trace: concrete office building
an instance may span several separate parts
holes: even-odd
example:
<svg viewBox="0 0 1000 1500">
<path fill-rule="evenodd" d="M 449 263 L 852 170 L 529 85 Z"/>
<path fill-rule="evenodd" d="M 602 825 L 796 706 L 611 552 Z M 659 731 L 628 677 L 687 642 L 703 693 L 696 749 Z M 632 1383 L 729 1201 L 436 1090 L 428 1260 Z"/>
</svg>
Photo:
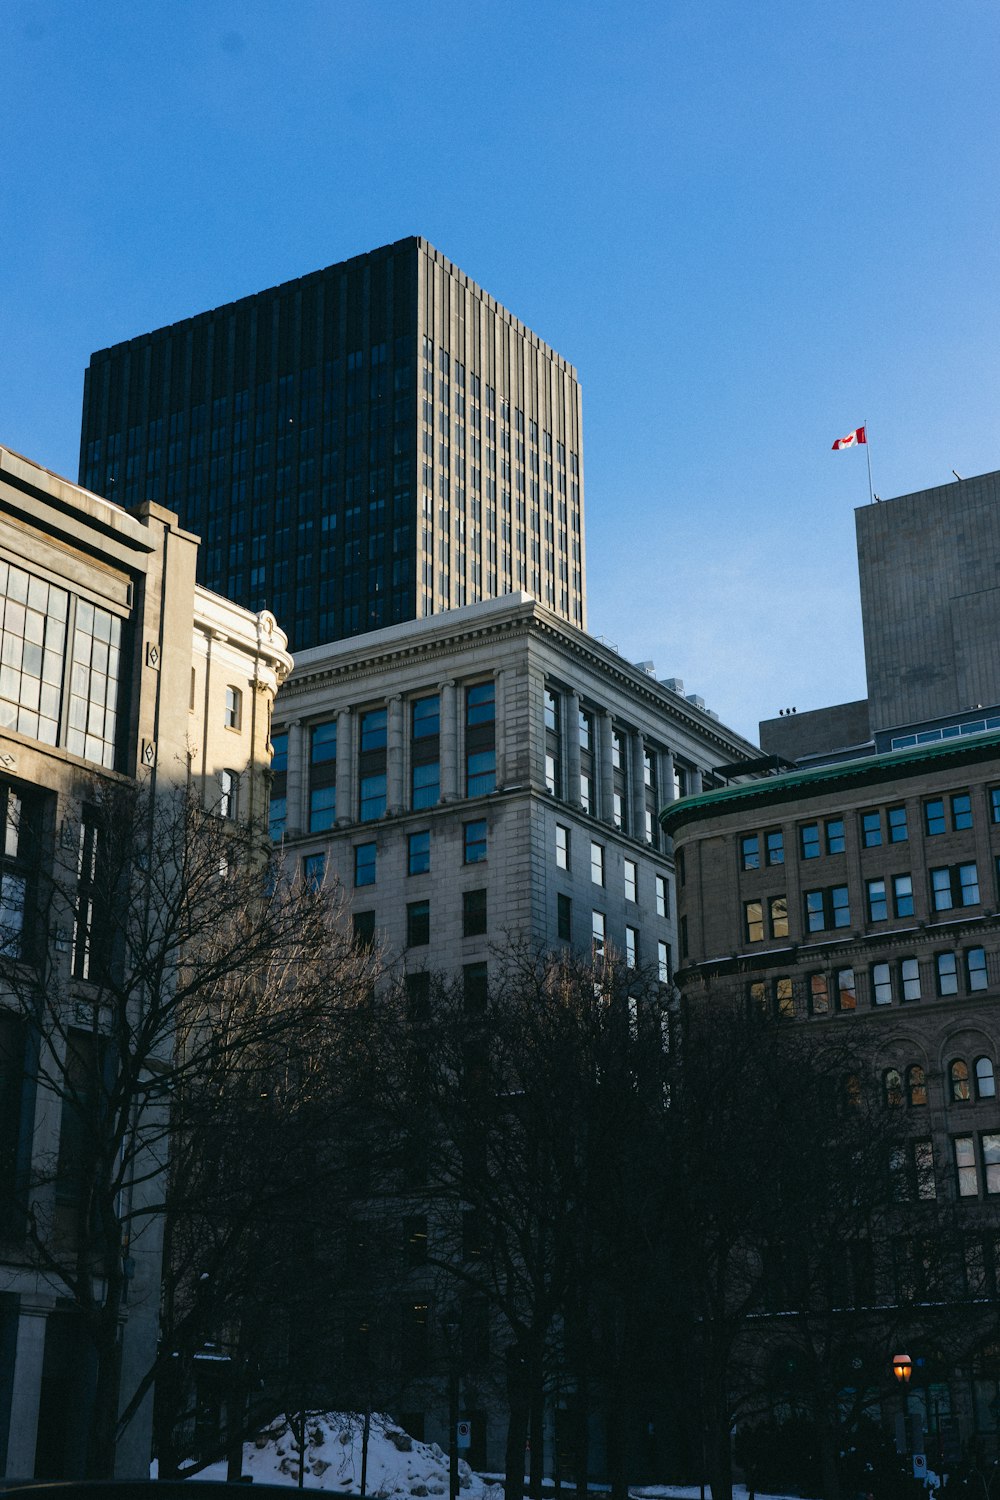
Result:
<svg viewBox="0 0 1000 1500">
<path fill-rule="evenodd" d="M 95 989 L 80 958 L 90 934 L 79 921 L 71 930 L 44 921 L 38 894 L 47 877 L 81 880 L 85 848 L 98 861 L 99 845 L 88 844 L 88 806 L 101 786 L 140 780 L 155 794 L 183 788 L 193 776 L 209 810 L 224 816 L 259 817 L 265 796 L 271 702 L 292 664 L 272 616 L 253 614 L 195 585 L 196 541 L 163 506 L 147 502 L 133 514 L 0 447 L 0 814 L 6 834 L 0 854 L 0 939 L 4 960 L 49 964 L 67 998 L 66 1026 L 41 1041 L 56 1060 L 49 1069 L 59 1077 L 62 1050 L 91 1035 Z M 29 1203 L 43 1222 L 55 1222 L 72 1246 L 73 1220 L 60 1187 L 64 1130 L 73 1110 L 41 1082 L 20 1013 L 0 986 L 0 1112 L 3 1122 L 0 1188 L 0 1473 L 11 1478 L 72 1477 L 82 1462 L 75 1375 L 85 1364 L 82 1333 L 65 1285 L 39 1261 L 26 1232 Z M 155 1215 L 130 1246 L 131 1274 L 121 1336 L 121 1398 L 124 1406 L 156 1356 L 160 1296 L 161 1224 Z M 116 1456 L 120 1476 L 149 1477 L 151 1397 L 126 1428 Z M 159 1196 L 155 1180 L 134 1191 Z"/>
<path fill-rule="evenodd" d="M 1000 470 L 861 507 L 855 511 L 868 693 L 867 700 L 762 721 L 760 731 L 762 748 L 793 760 L 851 750 L 904 748 L 1000 726 L 1000 586 L 996 580 L 1000 556 Z"/>
<path fill-rule="evenodd" d="M 574 368 L 424 240 L 412 237 L 93 354 L 86 373 L 80 467 L 81 483 L 127 506 L 146 498 L 166 503 L 202 538 L 198 579 L 252 609 L 269 608 L 286 624 L 294 651 L 522 589 L 564 620 L 586 627 L 580 391 Z"/>
</svg>

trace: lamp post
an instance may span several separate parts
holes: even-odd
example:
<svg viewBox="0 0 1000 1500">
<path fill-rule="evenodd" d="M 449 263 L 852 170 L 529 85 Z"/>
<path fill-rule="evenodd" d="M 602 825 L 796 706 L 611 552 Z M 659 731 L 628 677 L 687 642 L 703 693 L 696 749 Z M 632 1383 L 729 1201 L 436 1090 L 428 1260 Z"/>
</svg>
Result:
<svg viewBox="0 0 1000 1500">
<path fill-rule="evenodd" d="M 448 1384 L 449 1466 L 449 1500 L 458 1500 L 459 1490 L 458 1455 L 459 1379 L 456 1341 L 460 1328 L 460 1319 L 456 1307 L 450 1306 L 441 1318 L 441 1326 L 445 1337 L 448 1364 L 447 1375 Z"/>
<path fill-rule="evenodd" d="M 912 1373 L 913 1364 L 911 1358 L 908 1354 L 897 1354 L 893 1356 L 892 1365 L 893 1373 L 900 1387 L 905 1388 L 909 1383 Z"/>
</svg>

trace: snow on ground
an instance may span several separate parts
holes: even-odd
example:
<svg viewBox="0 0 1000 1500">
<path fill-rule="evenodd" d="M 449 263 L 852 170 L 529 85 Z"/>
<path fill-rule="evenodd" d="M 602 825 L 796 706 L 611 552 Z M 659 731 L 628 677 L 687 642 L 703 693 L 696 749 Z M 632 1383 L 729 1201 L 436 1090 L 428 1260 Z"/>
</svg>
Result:
<svg viewBox="0 0 1000 1500">
<path fill-rule="evenodd" d="M 365 1493 L 373 1497 L 410 1496 L 447 1496 L 449 1491 L 449 1459 L 436 1444 L 417 1442 L 388 1417 L 374 1412 L 371 1417 Z M 304 1486 L 332 1492 L 359 1492 L 361 1479 L 363 1419 L 360 1414 L 327 1413 L 307 1416 Z M 244 1445 L 243 1472 L 258 1482 L 297 1485 L 299 1476 L 299 1419 L 280 1417 L 256 1438 Z M 502 1490 L 475 1473 L 460 1459 L 459 1472 L 462 1500 L 501 1500 Z M 225 1462 L 202 1469 L 195 1479 L 226 1479 Z"/>
<path fill-rule="evenodd" d="M 370 1428 L 365 1492 L 375 1500 L 389 1500 L 389 1496 L 432 1497 L 449 1495 L 449 1459 L 437 1444 L 426 1444 L 410 1437 L 388 1416 L 372 1413 Z M 331 1493 L 360 1492 L 363 1420 L 361 1414 L 325 1413 L 307 1417 L 304 1487 Z M 279 1417 L 255 1439 L 244 1445 L 243 1472 L 258 1482 L 297 1486 L 299 1474 L 299 1418 Z M 502 1500 L 502 1485 L 472 1471 L 462 1459 L 459 1468 L 462 1500 Z M 700 1487 L 662 1486 L 641 1487 L 629 1491 L 634 1500 L 700 1500 Z M 194 1479 L 225 1480 L 225 1462 L 203 1469 Z M 743 1486 L 734 1486 L 734 1500 L 746 1500 L 747 1492 Z M 756 1494 L 755 1500 L 791 1500 L 783 1496 Z M 564 1488 L 568 1500 L 572 1498 L 572 1487 Z"/>
</svg>

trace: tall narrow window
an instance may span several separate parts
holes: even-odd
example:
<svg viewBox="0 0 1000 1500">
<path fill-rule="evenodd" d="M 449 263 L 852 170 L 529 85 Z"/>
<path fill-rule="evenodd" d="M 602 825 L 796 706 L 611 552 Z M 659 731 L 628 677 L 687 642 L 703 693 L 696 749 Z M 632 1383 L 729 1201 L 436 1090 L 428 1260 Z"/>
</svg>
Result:
<svg viewBox="0 0 1000 1500">
<path fill-rule="evenodd" d="M 605 929 L 605 915 L 601 912 L 594 910 L 592 914 L 592 953 L 595 960 L 604 957 L 606 936 Z"/>
<path fill-rule="evenodd" d="M 556 855 L 556 866 L 564 870 L 569 870 L 570 829 L 557 823 L 555 831 Z"/>
<path fill-rule="evenodd" d="M 659 940 L 657 946 L 658 981 L 662 984 L 670 984 L 672 979 L 670 948 L 666 941 Z"/>
<path fill-rule="evenodd" d="M 626 926 L 625 933 L 625 960 L 627 968 L 636 968 L 638 964 L 639 934 L 635 927 Z"/>
<path fill-rule="evenodd" d="M 495 710 L 495 683 L 490 681 L 469 687 L 466 691 L 466 793 L 469 797 L 485 795 L 494 791 L 496 787 Z"/>
<path fill-rule="evenodd" d="M 27 958 L 31 955 L 36 899 L 36 882 L 40 849 L 39 841 L 42 798 L 27 788 L 23 790 L 0 783 L 0 955 L 10 958 Z"/>
<path fill-rule="evenodd" d="M 272 734 L 271 782 L 269 806 L 269 837 L 276 841 L 284 836 L 287 817 L 287 781 L 288 737 L 287 731 Z"/>
<path fill-rule="evenodd" d="M 242 707 L 242 694 L 240 689 L 231 685 L 226 687 L 225 696 L 224 721 L 225 726 L 238 731 L 241 727 Z"/>
<path fill-rule="evenodd" d="M 637 902 L 638 867 L 635 862 L 626 858 L 623 862 L 624 871 L 625 899 L 633 904 Z"/>
<path fill-rule="evenodd" d="M 439 740 L 440 718 L 439 698 L 436 694 L 413 700 L 411 707 L 411 794 L 410 805 L 414 810 L 434 806 L 440 798 L 440 759 Z"/>
<path fill-rule="evenodd" d="M 655 881 L 656 913 L 658 917 L 667 918 L 670 914 L 669 891 L 669 884 L 667 876 L 657 875 Z"/>
<path fill-rule="evenodd" d="M 333 827 L 336 820 L 336 792 L 337 726 L 335 720 L 312 726 L 310 733 L 310 756 L 309 831 L 321 831 Z"/>
<path fill-rule="evenodd" d="M 605 884 L 604 848 L 601 844 L 591 841 L 591 874 L 592 882 L 600 886 Z"/>
</svg>

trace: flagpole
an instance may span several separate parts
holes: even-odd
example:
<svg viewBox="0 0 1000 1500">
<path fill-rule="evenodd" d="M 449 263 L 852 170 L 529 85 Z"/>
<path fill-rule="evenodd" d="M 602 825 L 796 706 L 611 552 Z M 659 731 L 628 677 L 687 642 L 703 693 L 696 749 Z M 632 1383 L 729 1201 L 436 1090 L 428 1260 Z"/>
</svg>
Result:
<svg viewBox="0 0 1000 1500">
<path fill-rule="evenodd" d="M 864 426 L 866 455 L 868 470 L 870 497 L 870 503 L 874 503 L 874 495 L 872 479 L 870 456 L 870 446 L 868 424 L 866 419 Z"/>
</svg>

